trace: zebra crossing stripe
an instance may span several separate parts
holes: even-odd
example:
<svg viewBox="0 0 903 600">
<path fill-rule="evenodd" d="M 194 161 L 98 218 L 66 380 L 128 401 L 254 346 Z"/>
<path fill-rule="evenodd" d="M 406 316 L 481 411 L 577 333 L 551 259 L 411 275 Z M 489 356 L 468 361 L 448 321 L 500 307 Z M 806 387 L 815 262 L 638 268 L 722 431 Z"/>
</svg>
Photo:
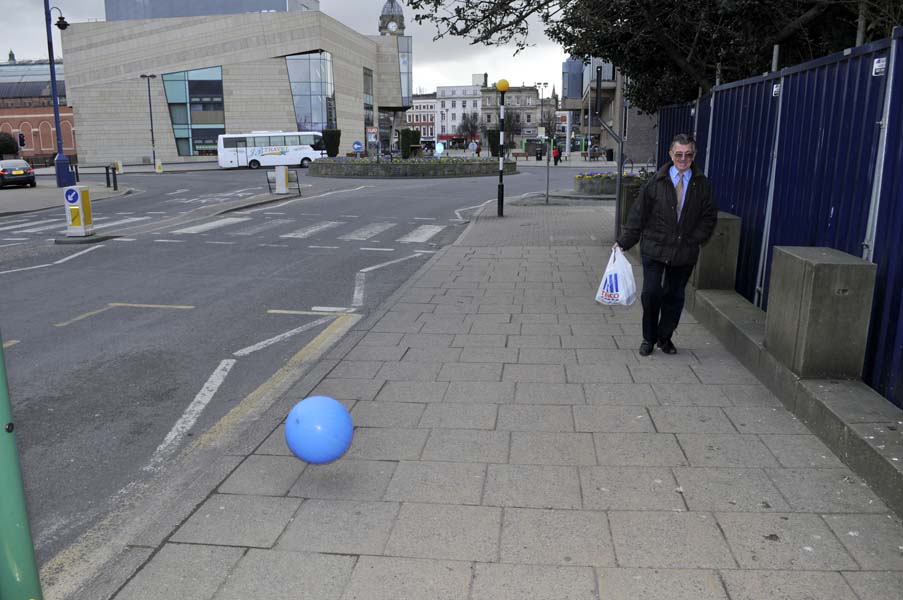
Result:
<svg viewBox="0 0 903 600">
<path fill-rule="evenodd" d="M 195 226 L 172 231 L 173 234 L 193 234 L 200 233 L 243 222 L 250 220 L 250 217 L 234 217 L 230 218 L 225 218 Z"/>
<path fill-rule="evenodd" d="M 294 221 L 291 219 L 272 219 L 259 224 L 248 227 L 234 232 L 230 232 L 230 235 L 250 236 L 267 230 L 285 225 Z"/>
<path fill-rule="evenodd" d="M 339 239 L 344 240 L 364 241 L 373 237 L 395 226 L 397 223 L 389 222 L 376 222 L 360 228 L 348 234 L 339 237 Z"/>
<path fill-rule="evenodd" d="M 124 219 L 107 223 L 94 227 L 95 230 L 100 229 L 111 227 L 144 220 L 150 219 L 150 217 L 132 217 Z"/>
<path fill-rule="evenodd" d="M 343 225 L 345 222 L 330 221 L 326 221 L 303 228 L 291 233 L 282 235 L 279 237 L 284 238 L 304 239 L 325 230 Z"/>
<path fill-rule="evenodd" d="M 424 225 L 418 227 L 406 235 L 396 240 L 398 243 L 423 243 L 430 239 L 444 229 L 445 229 L 445 226 L 432 225 Z"/>
<path fill-rule="evenodd" d="M 2 227 L 0 227 L 0 231 L 5 231 L 17 229 L 54 222 L 59 223 L 59 219 L 48 219 L 44 220 L 21 223 L 14 225 L 9 225 Z"/>
</svg>

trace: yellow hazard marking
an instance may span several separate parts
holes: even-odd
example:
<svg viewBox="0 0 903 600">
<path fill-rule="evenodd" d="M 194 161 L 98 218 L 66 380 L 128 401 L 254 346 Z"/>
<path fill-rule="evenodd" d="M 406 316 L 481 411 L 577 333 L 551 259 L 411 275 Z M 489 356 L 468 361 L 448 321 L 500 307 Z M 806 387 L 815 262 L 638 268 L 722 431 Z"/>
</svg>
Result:
<svg viewBox="0 0 903 600">
<path fill-rule="evenodd" d="M 132 308 L 162 309 L 183 310 L 195 309 L 195 306 L 175 305 L 142 304 L 120 303 L 110 303 L 102 308 L 84 313 L 64 322 L 53 324 L 57 327 L 64 327 L 90 317 L 104 312 L 113 308 L 123 307 Z"/>
<path fill-rule="evenodd" d="M 80 211 L 78 207 L 69 207 L 70 213 L 70 220 L 72 226 L 82 226 L 81 220 Z"/>
<path fill-rule="evenodd" d="M 288 391 L 306 372 L 299 368 L 306 363 L 313 362 L 321 357 L 330 346 L 336 342 L 356 323 L 363 317 L 358 314 L 347 314 L 339 316 L 315 338 L 298 352 L 278 371 L 245 398 L 212 427 L 197 438 L 188 451 L 198 448 L 209 447 L 228 441 L 228 434 L 234 432 L 242 422 L 246 422 L 249 415 L 261 414 L 282 394 Z"/>
<path fill-rule="evenodd" d="M 9 340 L 5 342 L 4 342 L 2 346 L 3 350 L 11 347 L 21 342 L 18 340 Z"/>
<path fill-rule="evenodd" d="M 84 224 L 88 226 L 93 224 L 93 220 L 91 207 L 90 194 L 89 190 L 86 189 L 81 192 L 82 204 L 82 209 L 84 216 Z"/>
</svg>

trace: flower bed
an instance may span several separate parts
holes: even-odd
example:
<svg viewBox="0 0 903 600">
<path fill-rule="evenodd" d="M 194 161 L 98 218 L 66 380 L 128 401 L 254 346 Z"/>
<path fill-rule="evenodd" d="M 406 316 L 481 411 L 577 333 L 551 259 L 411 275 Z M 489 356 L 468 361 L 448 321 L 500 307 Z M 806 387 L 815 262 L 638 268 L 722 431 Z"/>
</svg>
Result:
<svg viewBox="0 0 903 600">
<path fill-rule="evenodd" d="M 615 195 L 616 191 L 616 174 L 612 173 L 591 172 L 579 173 L 575 178 L 574 191 L 579 194 L 595 196 L 606 195 Z"/>
<path fill-rule="evenodd" d="M 343 177 L 366 178 L 430 178 L 492 176 L 499 174 L 499 163 L 495 160 L 489 160 L 466 158 L 439 158 L 381 159 L 378 163 L 375 158 L 338 157 L 321 159 L 312 162 L 309 169 L 309 176 L 338 178 Z M 506 161 L 504 167 L 504 174 L 516 174 L 516 162 Z"/>
</svg>

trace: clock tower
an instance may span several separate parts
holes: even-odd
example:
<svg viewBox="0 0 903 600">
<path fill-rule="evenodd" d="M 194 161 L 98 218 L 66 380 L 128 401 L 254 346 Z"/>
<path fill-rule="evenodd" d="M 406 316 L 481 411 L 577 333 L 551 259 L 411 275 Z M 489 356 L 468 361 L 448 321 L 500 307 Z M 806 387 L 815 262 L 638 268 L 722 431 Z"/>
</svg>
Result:
<svg viewBox="0 0 903 600">
<path fill-rule="evenodd" d="M 380 35 L 394 35 L 399 36 L 404 35 L 405 28 L 403 10 L 397 0 L 386 0 L 385 5 L 383 6 L 379 22 L 379 31 Z"/>
</svg>

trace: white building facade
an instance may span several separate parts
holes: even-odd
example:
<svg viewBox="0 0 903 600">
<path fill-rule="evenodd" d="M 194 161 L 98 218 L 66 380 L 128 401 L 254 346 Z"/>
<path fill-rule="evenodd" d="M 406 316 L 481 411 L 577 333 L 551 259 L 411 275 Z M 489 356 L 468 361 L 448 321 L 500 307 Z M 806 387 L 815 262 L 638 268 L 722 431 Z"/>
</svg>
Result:
<svg viewBox="0 0 903 600">
<path fill-rule="evenodd" d="M 412 101 L 412 107 L 407 111 L 406 118 L 406 127 L 420 131 L 421 136 L 421 143 L 434 143 L 436 140 L 436 93 L 429 94 L 414 94 Z"/>
<path fill-rule="evenodd" d="M 437 86 L 435 117 L 437 125 L 437 141 L 443 141 L 453 146 L 465 147 L 470 140 L 480 140 L 482 97 L 481 91 L 487 78 L 487 74 L 474 74 L 470 85 Z M 461 124 L 467 120 L 475 125 L 468 131 L 461 131 Z"/>
</svg>

